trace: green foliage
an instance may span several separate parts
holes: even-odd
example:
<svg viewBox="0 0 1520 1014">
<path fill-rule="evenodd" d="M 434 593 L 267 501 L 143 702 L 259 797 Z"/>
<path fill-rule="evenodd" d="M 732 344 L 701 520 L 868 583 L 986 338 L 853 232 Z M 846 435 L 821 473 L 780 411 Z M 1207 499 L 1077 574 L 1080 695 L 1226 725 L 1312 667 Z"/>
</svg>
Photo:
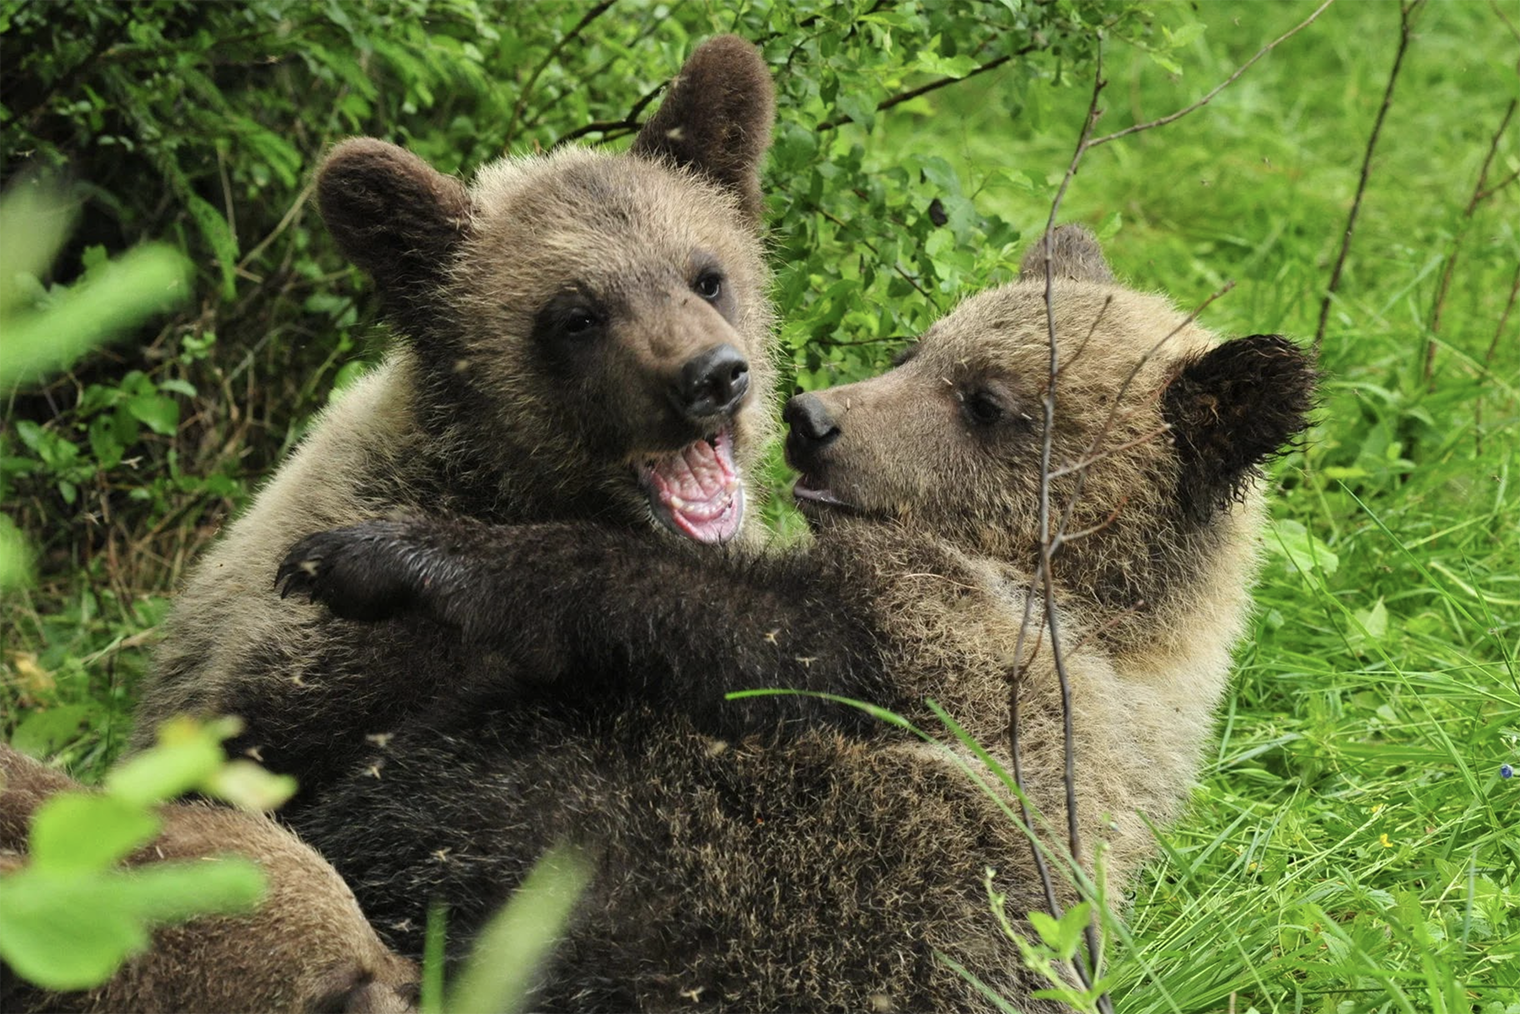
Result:
<svg viewBox="0 0 1520 1014">
<path fill-rule="evenodd" d="M 561 847 L 546 853 L 529 872 L 513 896 L 481 931 L 450 999 L 449 1009 L 459 1011 L 522 1011 L 529 991 L 594 872 L 592 859 L 575 848 Z"/>
<path fill-rule="evenodd" d="M 251 910 L 261 899 L 265 886 L 262 872 L 249 859 L 226 857 L 205 861 L 152 863 L 125 871 L 119 863 L 151 841 L 163 826 L 155 805 L 191 789 L 261 810 L 281 803 L 294 791 L 289 779 L 272 776 L 246 762 L 227 763 L 219 742 L 236 731 L 236 723 L 197 724 L 184 719 L 164 727 L 159 744 L 111 772 L 102 791 L 63 792 L 52 797 L 33 814 L 25 867 L 0 875 L 5 904 L 0 907 L 0 955 L 21 977 L 52 991 L 88 989 L 106 982 L 126 959 L 148 947 L 151 930 L 207 914 L 233 914 Z"/>
</svg>

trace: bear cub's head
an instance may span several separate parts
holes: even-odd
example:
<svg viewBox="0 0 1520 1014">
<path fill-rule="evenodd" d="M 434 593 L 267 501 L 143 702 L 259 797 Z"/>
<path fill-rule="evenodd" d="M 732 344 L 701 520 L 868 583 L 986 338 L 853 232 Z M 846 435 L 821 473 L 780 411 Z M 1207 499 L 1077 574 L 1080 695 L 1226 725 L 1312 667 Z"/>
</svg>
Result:
<svg viewBox="0 0 1520 1014">
<path fill-rule="evenodd" d="M 768 145 L 774 110 L 770 76 L 755 47 L 735 37 L 717 37 L 695 50 L 660 107 L 623 156 L 570 147 L 541 156 L 503 159 L 483 167 L 469 188 L 397 146 L 367 138 L 338 144 L 318 172 L 317 191 L 323 217 L 347 256 L 376 279 L 387 316 L 404 337 L 417 366 L 416 413 L 460 484 L 482 484 L 481 495 L 506 520 L 593 518 L 633 524 L 652 518 L 678 534 L 706 544 L 730 540 L 744 518 L 745 474 L 771 435 L 769 400 L 776 379 L 770 357 L 772 322 L 760 229 L 759 163 Z"/>
<path fill-rule="evenodd" d="M 1256 335 L 1222 342 L 1158 295 L 1138 293 L 1117 285 L 1092 234 L 1070 225 L 1053 233 L 1050 265 L 1058 365 L 1050 461 L 1050 525 L 1062 535 L 1051 566 L 1064 586 L 1115 609 L 1146 609 L 1193 585 L 1199 562 L 1245 536 L 1259 514 L 1253 490 L 1260 466 L 1305 427 L 1316 377 L 1308 355 L 1282 336 Z M 968 299 L 900 356 L 896 368 L 874 379 L 793 398 L 786 408 L 788 458 L 801 475 L 793 493 L 805 514 L 820 529 L 866 519 L 920 527 L 972 551 L 1029 568 L 1036 563 L 1041 543 L 1040 501 L 1045 399 L 1051 375 L 1043 248 L 1038 245 L 1026 256 L 1019 281 Z"/>
</svg>

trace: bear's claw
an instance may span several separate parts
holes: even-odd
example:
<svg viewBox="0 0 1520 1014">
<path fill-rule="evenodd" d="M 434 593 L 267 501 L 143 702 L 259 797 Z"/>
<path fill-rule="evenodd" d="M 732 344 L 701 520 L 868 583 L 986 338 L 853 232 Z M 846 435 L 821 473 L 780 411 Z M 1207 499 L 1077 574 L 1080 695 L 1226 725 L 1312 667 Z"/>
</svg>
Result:
<svg viewBox="0 0 1520 1014">
<path fill-rule="evenodd" d="M 282 599 L 296 595 L 324 605 L 337 617 L 370 622 L 386 619 L 415 608 L 419 577 L 403 543 L 404 527 L 397 522 L 373 522 L 316 533 L 300 540 L 291 548 L 277 570 L 275 588 Z"/>
</svg>

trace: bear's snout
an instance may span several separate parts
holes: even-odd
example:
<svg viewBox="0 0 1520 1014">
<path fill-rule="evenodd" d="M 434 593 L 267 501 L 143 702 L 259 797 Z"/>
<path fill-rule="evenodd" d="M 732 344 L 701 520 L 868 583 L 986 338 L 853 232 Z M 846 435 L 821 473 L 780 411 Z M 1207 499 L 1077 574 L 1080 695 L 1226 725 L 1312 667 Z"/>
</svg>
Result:
<svg viewBox="0 0 1520 1014">
<path fill-rule="evenodd" d="M 816 465 L 815 454 L 840 436 L 840 428 L 820 397 L 810 392 L 790 398 L 781 415 L 789 428 L 786 444 L 787 455 L 794 467 L 803 472 L 809 471 L 809 465 Z"/>
<path fill-rule="evenodd" d="M 742 402 L 749 389 L 749 366 L 743 355 L 730 344 L 724 343 L 697 355 L 684 364 L 671 395 L 677 409 L 687 418 L 694 421 L 732 414 Z"/>
</svg>

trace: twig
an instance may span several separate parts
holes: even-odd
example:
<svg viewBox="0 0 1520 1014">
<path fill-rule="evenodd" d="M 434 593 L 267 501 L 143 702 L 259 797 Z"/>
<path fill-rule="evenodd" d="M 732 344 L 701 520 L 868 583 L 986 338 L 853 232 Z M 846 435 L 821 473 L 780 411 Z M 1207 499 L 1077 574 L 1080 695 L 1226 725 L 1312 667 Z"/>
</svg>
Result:
<svg viewBox="0 0 1520 1014">
<path fill-rule="evenodd" d="M 1515 38 L 1517 42 L 1520 42 L 1520 32 L 1504 13 L 1497 0 L 1489 0 L 1490 7 L 1505 25 L 1509 32 Z"/>
<path fill-rule="evenodd" d="M 1083 453 L 1083 457 L 1095 457 L 1098 453 L 1098 445 L 1111 431 L 1126 396 L 1141 369 L 1163 348 L 1168 341 L 1200 316 L 1203 310 L 1233 289 L 1236 283 L 1229 279 L 1225 284 L 1205 298 L 1200 304 L 1171 330 L 1150 347 L 1134 364 L 1113 399 L 1107 417 Z M 1077 479 L 1056 531 L 1056 539 L 1062 539 L 1084 488 L 1087 472 L 1083 470 L 1077 473 Z"/>
<path fill-rule="evenodd" d="M 1300 23 L 1262 48 L 1231 75 L 1202 98 L 1191 105 L 1166 116 L 1141 124 L 1137 124 L 1098 138 L 1090 142 L 1087 147 L 1095 147 L 1129 135 L 1171 123 L 1207 104 L 1266 54 L 1316 20 L 1335 0 L 1325 0 L 1318 8 Z"/>
<path fill-rule="evenodd" d="M 237 269 L 242 270 L 260 255 L 268 245 L 290 226 L 309 198 L 316 186 L 314 178 L 297 196 L 275 227 L 238 262 Z"/>
<path fill-rule="evenodd" d="M 1322 347 L 1331 305 L 1338 288 L 1370 172 L 1371 162 L 1385 117 L 1391 105 L 1394 90 L 1411 37 L 1414 13 L 1422 7 L 1426 0 L 1413 0 L 1400 3 L 1400 36 L 1393 66 L 1389 75 L 1382 103 L 1376 117 L 1365 151 L 1358 185 L 1344 231 L 1342 244 L 1324 296 L 1312 349 L 1317 355 Z"/>
<path fill-rule="evenodd" d="M 1491 367 L 1492 361 L 1500 340 L 1505 332 L 1510 316 L 1520 292 L 1520 264 L 1517 264 L 1515 274 L 1504 310 L 1501 315 L 1493 337 L 1484 355 L 1484 368 Z M 1474 424 L 1476 453 L 1481 454 L 1483 449 L 1482 437 L 1483 398 L 1481 390 L 1476 400 Z"/>
<path fill-rule="evenodd" d="M 516 128 L 527 101 L 540 75 L 557 57 L 566 45 L 573 40 L 592 22 L 612 6 L 614 0 L 602 0 L 594 6 L 563 36 L 555 44 L 534 68 L 522 88 L 515 104 L 506 130 L 503 136 L 506 144 L 511 144 L 514 138 Z"/>
<path fill-rule="evenodd" d="M 1490 366 L 1499 342 L 1504 332 L 1520 291 L 1520 265 L 1516 265 L 1516 271 L 1506 305 L 1496 328 L 1494 336 L 1484 356 L 1484 366 Z"/>
<path fill-rule="evenodd" d="M 938 302 L 933 295 L 926 290 L 894 260 L 893 268 L 899 276 L 909 283 L 938 312 L 942 312 Z M 814 209 L 826 219 L 842 229 L 847 229 L 849 225 L 820 206 Z M 860 241 L 873 255 L 880 256 L 879 252 L 871 242 L 862 237 Z"/>
<path fill-rule="evenodd" d="M 1440 330 L 1445 304 L 1461 249 L 1462 241 L 1478 206 L 1485 200 L 1515 178 L 1516 173 L 1488 190 L 1484 190 L 1489 171 L 1501 139 L 1520 101 L 1512 98 L 1493 136 L 1474 186 L 1473 193 L 1463 213 L 1463 222 L 1453 239 L 1450 253 L 1446 260 L 1432 305 L 1429 336 L 1427 336 L 1424 378 L 1428 384 L 1432 374 L 1435 344 L 1433 338 Z"/>
<path fill-rule="evenodd" d="M 611 121 L 596 121 L 574 129 L 556 139 L 550 146 L 549 150 L 553 151 L 572 141 L 593 133 L 609 134 L 613 131 L 632 132 L 638 129 L 641 125 L 638 117 L 654 98 L 668 86 L 668 80 L 651 89 L 637 100 L 623 119 Z"/>
<path fill-rule="evenodd" d="M 1074 718 L 1071 696 L 1071 683 L 1060 641 L 1060 630 L 1052 568 L 1052 555 L 1055 549 L 1051 524 L 1051 459 L 1053 454 L 1056 390 L 1060 369 L 1054 309 L 1051 245 L 1059 208 L 1089 146 L 1093 129 L 1102 113 L 1097 103 L 1107 82 L 1103 79 L 1102 46 L 1100 38 L 1095 58 L 1094 83 L 1089 105 L 1073 156 L 1052 202 L 1041 243 L 1045 280 L 1044 292 L 1049 350 L 1049 376 L 1043 404 L 1043 423 L 1038 511 L 1041 536 L 1039 574 L 1044 600 L 1044 619 L 1050 635 L 1052 656 L 1060 691 L 1063 723 L 1064 783 L 1066 800 L 1068 845 L 1073 863 L 1080 863 L 1081 847 L 1076 790 Z M 1073 959 L 1072 965 L 1080 981 L 1089 990 L 1098 974 L 1099 944 L 1092 920 L 1083 928 L 1088 961 Z M 1105 993 L 1098 998 L 1099 1010 L 1112 1014 L 1112 1000 Z"/>
<path fill-rule="evenodd" d="M 1035 45 L 1029 45 L 1013 53 L 997 57 L 977 67 L 960 77 L 945 77 L 887 98 L 876 105 L 875 112 L 881 112 L 900 104 L 960 81 L 964 81 L 1002 66 L 1015 57 L 1027 55 L 1035 50 Z M 818 133 L 835 129 L 847 120 L 826 120 L 815 128 Z"/>
</svg>

